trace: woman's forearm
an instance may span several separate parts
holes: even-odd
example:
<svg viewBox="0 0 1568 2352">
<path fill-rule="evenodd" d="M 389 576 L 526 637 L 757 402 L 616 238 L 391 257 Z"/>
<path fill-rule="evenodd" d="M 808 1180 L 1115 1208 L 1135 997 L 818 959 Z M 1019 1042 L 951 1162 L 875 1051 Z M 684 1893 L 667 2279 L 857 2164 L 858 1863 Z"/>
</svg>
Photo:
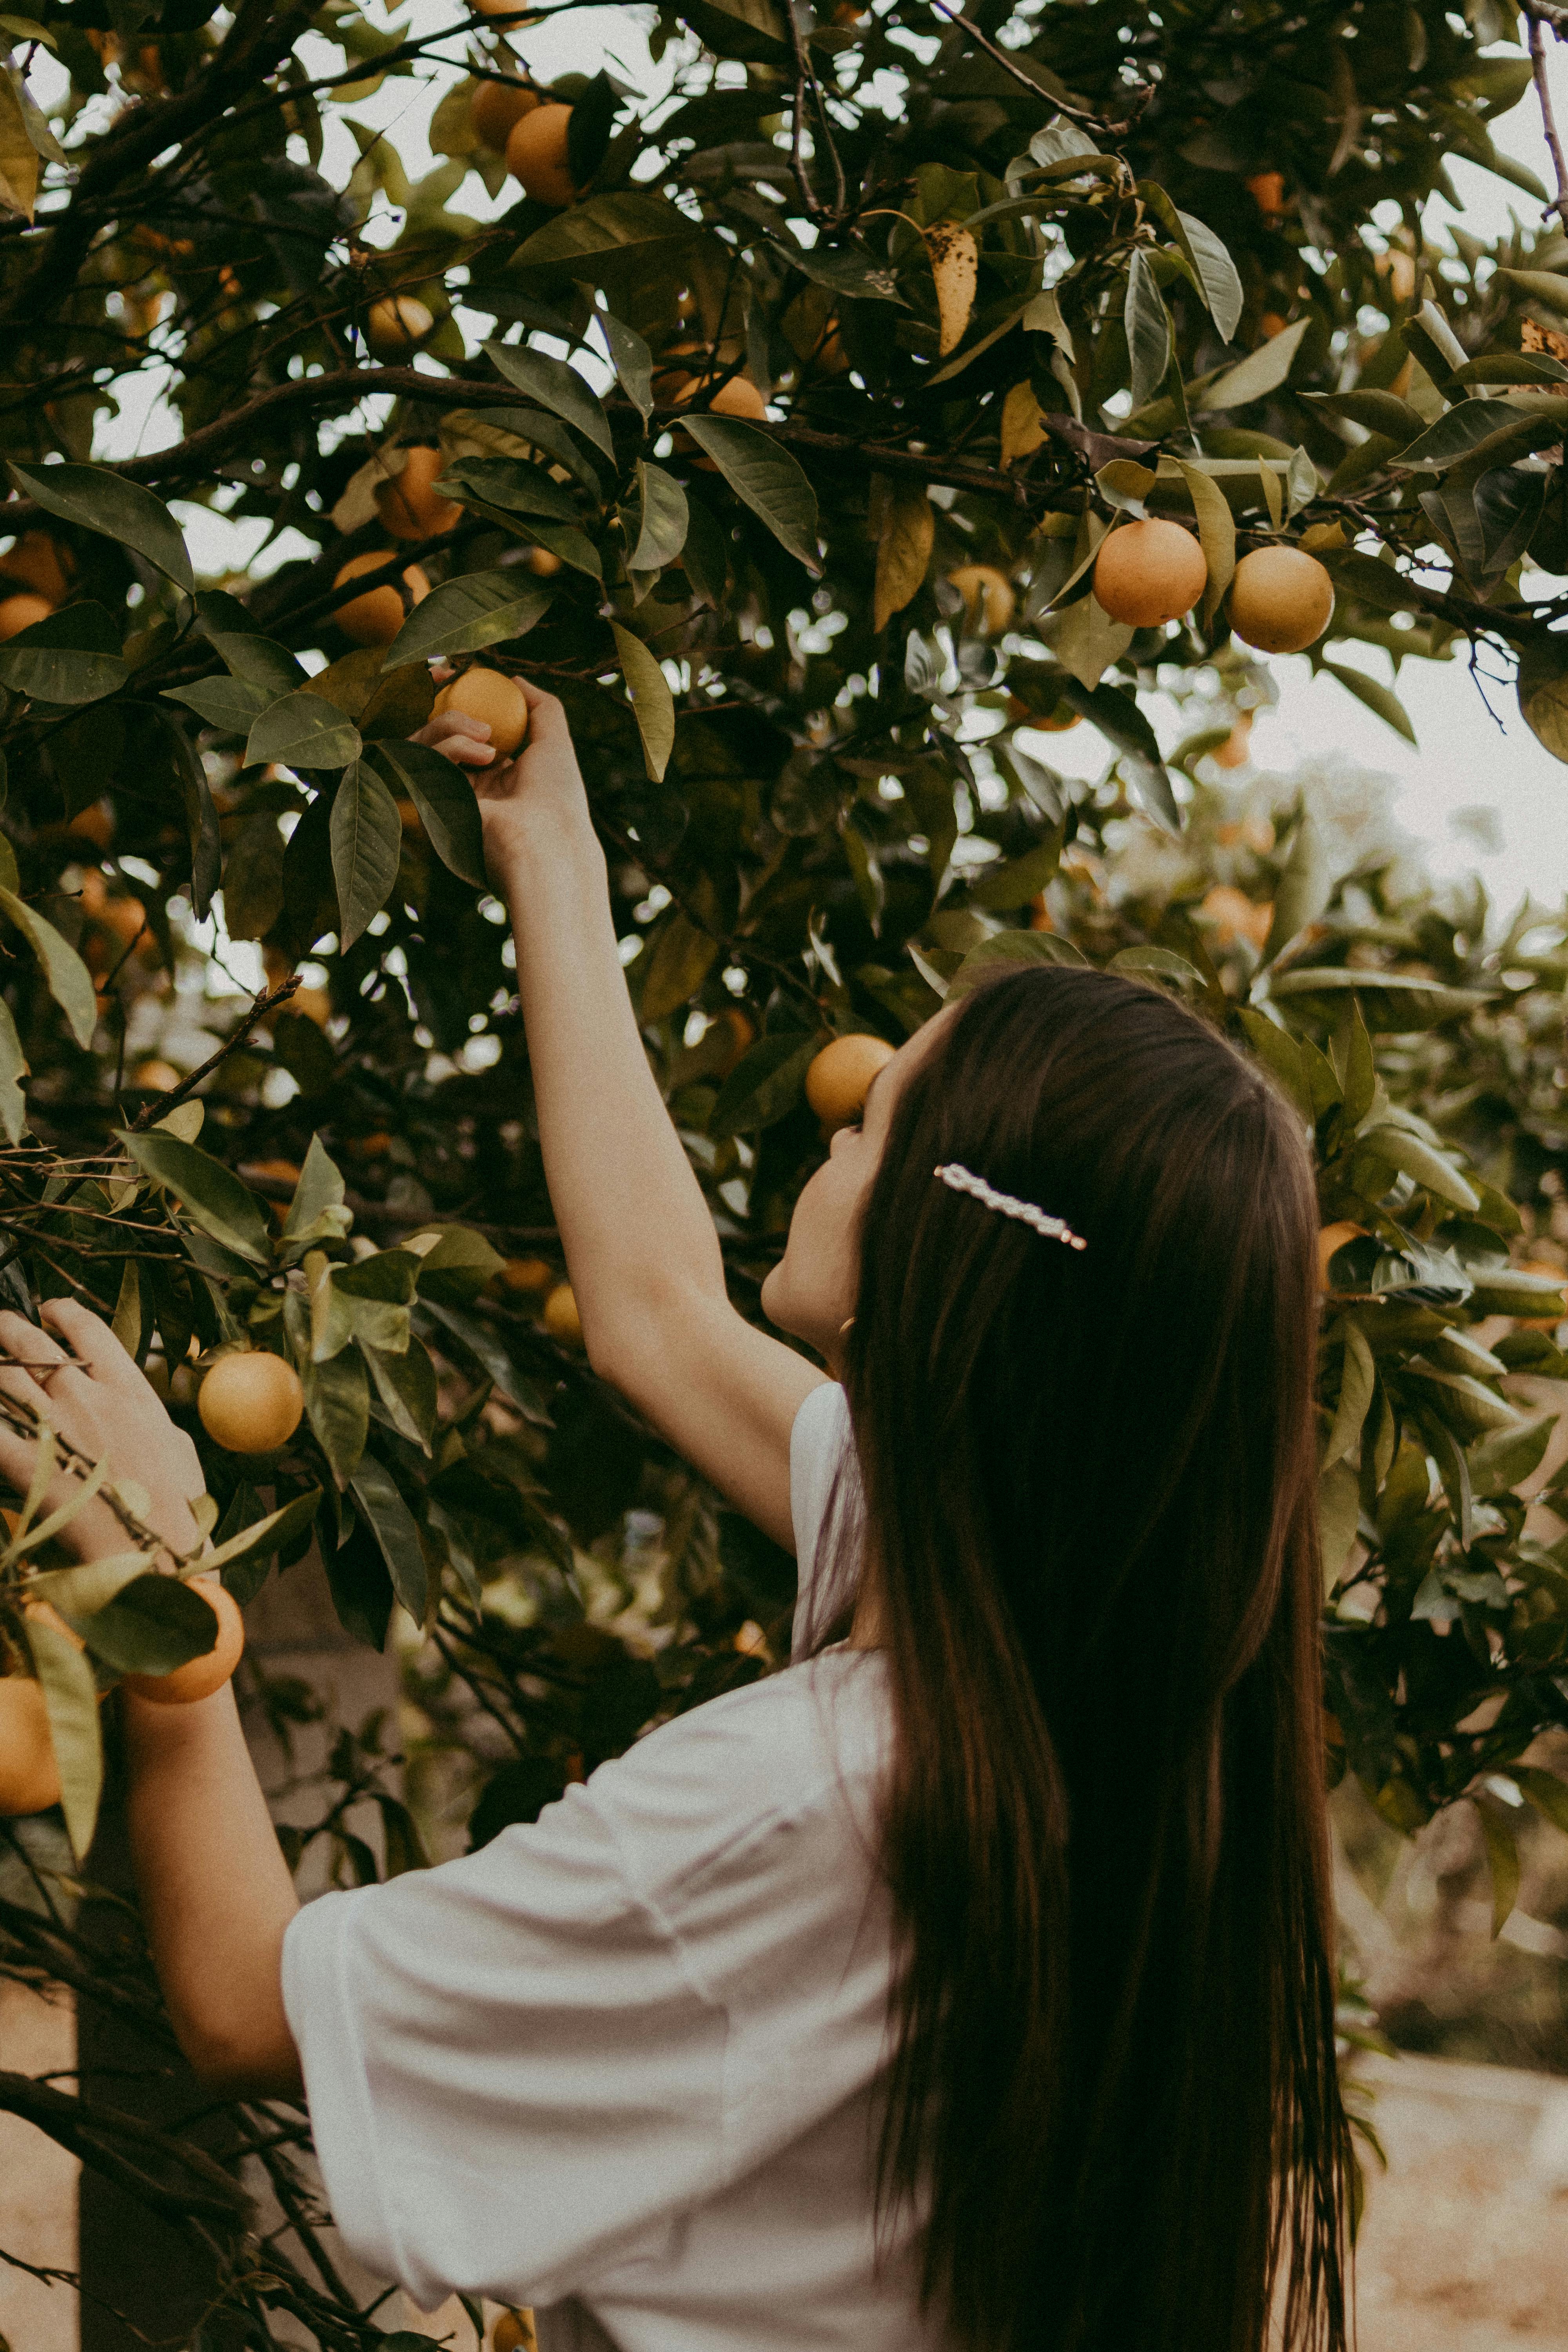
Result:
<svg viewBox="0 0 1568 2352">
<path fill-rule="evenodd" d="M 145 1931 L 177 2039 L 198 2077 L 213 2087 L 234 2093 L 288 2095 L 300 2089 L 298 2061 L 281 2002 L 281 1953 L 284 1932 L 299 1904 L 245 1740 L 231 1685 L 209 1698 L 184 1706 L 156 1705 L 126 1693 L 122 1700 L 130 1774 L 129 1828 Z"/>
<path fill-rule="evenodd" d="M 590 1352 L 606 1370 L 621 1338 L 674 1292 L 697 1290 L 722 1300 L 725 1288 L 721 1250 L 708 1208 L 655 1081 L 633 1012 L 613 926 L 604 856 L 587 815 L 548 806 L 519 813 L 500 875 L 512 914 L 521 1001 L 525 1021 L 545 1172 Z"/>
</svg>

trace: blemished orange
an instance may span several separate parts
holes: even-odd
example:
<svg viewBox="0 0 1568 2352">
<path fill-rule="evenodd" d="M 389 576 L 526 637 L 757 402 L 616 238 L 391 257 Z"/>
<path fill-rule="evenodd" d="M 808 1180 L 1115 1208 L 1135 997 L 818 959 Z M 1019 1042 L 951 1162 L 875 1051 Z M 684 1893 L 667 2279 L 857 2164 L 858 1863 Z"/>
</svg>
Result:
<svg viewBox="0 0 1568 2352">
<path fill-rule="evenodd" d="M 248 1454 L 270 1454 L 284 1444 L 297 1428 L 304 1410 L 304 1392 L 297 1371 L 280 1357 L 258 1349 L 234 1351 L 219 1357 L 205 1376 L 197 1400 L 199 1416 L 209 1435 L 226 1451 Z"/>
<path fill-rule="evenodd" d="M 470 101 L 470 121 L 475 133 L 490 152 L 504 155 L 510 131 L 522 115 L 537 110 L 543 102 L 539 92 L 531 89 L 503 81 L 485 80 L 478 84 Z"/>
<path fill-rule="evenodd" d="M 339 630 L 354 644 L 363 646 L 390 644 L 403 625 L 405 612 L 398 591 L 389 583 L 347 602 L 331 615 Z M 334 575 L 334 587 L 369 572 L 378 571 L 395 559 L 394 550 L 380 550 L 352 559 Z M 409 563 L 402 572 L 413 604 L 417 605 L 429 593 L 429 582 L 420 566 Z"/>
<path fill-rule="evenodd" d="M 462 509 L 458 503 L 437 495 L 432 487 L 446 468 L 441 451 L 423 444 L 408 448 L 400 474 L 378 487 L 374 498 L 382 522 L 395 537 L 419 540 L 449 531 L 461 517 Z"/>
<path fill-rule="evenodd" d="M 1237 566 L 1228 594 L 1228 617 L 1233 634 L 1260 651 L 1275 654 L 1301 652 L 1321 639 L 1332 616 L 1335 596 L 1330 573 L 1317 559 L 1299 549 L 1275 544 L 1246 554 Z"/>
<path fill-rule="evenodd" d="M 957 567 L 946 576 L 964 598 L 970 627 L 989 635 L 1000 635 L 1010 624 L 1016 608 L 1016 593 L 1005 574 L 994 565 L 972 564 Z"/>
<path fill-rule="evenodd" d="M 0 1679 L 0 1815 L 12 1817 L 42 1811 L 59 1801 L 60 1782 L 50 1735 L 47 1705 L 40 1684 L 31 1677 L 17 1675 Z"/>
<path fill-rule="evenodd" d="M 1330 1286 L 1330 1264 L 1335 1255 L 1350 1242 L 1363 1235 L 1366 1229 L 1351 1221 L 1340 1220 L 1320 1229 L 1317 1246 L 1320 1286 L 1326 1291 Z"/>
<path fill-rule="evenodd" d="M 542 1319 L 547 1331 L 555 1339 L 568 1345 L 581 1345 L 584 1338 L 582 1322 L 574 1294 L 569 1282 L 556 1284 L 546 1297 L 542 1310 Z"/>
<path fill-rule="evenodd" d="M 513 759 L 527 738 L 530 710 L 524 695 L 511 679 L 490 668 L 479 665 L 467 669 L 440 690 L 435 700 L 434 713 L 460 712 L 489 725 L 490 743 L 499 759 Z"/>
<path fill-rule="evenodd" d="M 505 151 L 508 169 L 530 198 L 557 209 L 574 205 L 579 191 L 568 165 L 567 146 L 572 107 L 559 103 L 545 103 L 520 116 L 509 133 Z"/>
<path fill-rule="evenodd" d="M 1161 625 L 1186 614 L 1203 593 L 1207 579 L 1207 567 L 1198 540 L 1179 524 L 1157 518 L 1132 521 L 1110 531 L 1100 546 L 1093 573 L 1093 593 L 1101 607 L 1113 621 L 1137 628 Z"/>
<path fill-rule="evenodd" d="M 0 640 L 7 640 L 48 617 L 56 607 L 47 597 L 29 592 L 5 594 L 0 602 Z"/>
<path fill-rule="evenodd" d="M 435 317 L 426 303 L 413 296 L 400 295 L 383 297 L 371 306 L 365 320 L 365 337 L 371 350 L 377 357 L 388 359 L 400 356 L 416 347 L 432 331 Z"/>
<path fill-rule="evenodd" d="M 140 1697 L 162 1705 L 189 1705 L 210 1696 L 231 1678 L 245 1647 L 244 1622 L 237 1601 L 220 1584 L 207 1580 L 195 1588 L 218 1620 L 215 1648 L 164 1675 L 128 1673 L 121 1676 L 123 1686 Z"/>
<path fill-rule="evenodd" d="M 832 1130 L 850 1123 L 859 1117 L 870 1085 L 879 1071 L 894 1056 L 895 1048 L 884 1039 L 868 1033 L 838 1036 L 814 1058 L 805 1076 L 806 1100 L 825 1129 Z"/>
</svg>

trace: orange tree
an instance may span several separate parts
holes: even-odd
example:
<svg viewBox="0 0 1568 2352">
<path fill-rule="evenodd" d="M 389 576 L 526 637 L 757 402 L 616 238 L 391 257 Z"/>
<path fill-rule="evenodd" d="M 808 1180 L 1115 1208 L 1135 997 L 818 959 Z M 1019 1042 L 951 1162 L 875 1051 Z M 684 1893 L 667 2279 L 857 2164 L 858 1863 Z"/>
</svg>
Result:
<svg viewBox="0 0 1568 2352">
<path fill-rule="evenodd" d="M 803 1082 L 832 1034 L 905 1035 L 993 958 L 1089 955 L 1184 990 L 1270 1067 L 1314 1128 L 1329 1252 L 1322 1382 L 1331 1754 L 1403 1828 L 1462 1798 L 1480 1806 L 1505 1912 L 1515 1799 L 1568 1815 L 1533 1743 L 1564 1718 L 1568 1559 L 1522 1496 L 1551 1436 L 1515 1377 L 1561 1375 L 1553 1257 L 1526 1266 L 1561 1186 L 1561 928 L 1492 931 L 1329 853 L 1312 809 L 1221 817 L 1215 797 L 1268 678 L 1247 648 L 1300 649 L 1406 734 L 1398 694 L 1343 653 L 1471 660 L 1568 757 L 1563 393 L 1568 389 L 1568 241 L 1552 211 L 1498 249 L 1422 226 L 1452 156 L 1542 191 L 1493 149 L 1487 122 L 1525 95 L 1561 10 L 1500 0 L 1168 6 L 842 5 L 822 21 L 785 0 L 669 0 L 656 10 L 657 102 L 605 72 L 538 84 L 523 61 L 539 12 L 382 24 L 344 1 L 210 14 L 202 0 L 56 0 L 3 21 L 0 263 L 9 364 L 0 392 L 0 682 L 8 792 L 0 836 L 0 1279 L 16 1303 L 73 1290 L 108 1312 L 203 1446 L 226 1581 L 243 1601 L 277 1561 L 320 1560 L 345 1625 L 380 1645 L 395 1601 L 432 1636 L 420 1687 L 434 1726 L 474 1752 L 475 1837 L 522 1817 L 660 1713 L 763 1670 L 784 1648 L 791 1569 L 685 1474 L 582 1365 L 541 1170 L 500 908 L 485 896 L 472 802 L 450 768 L 406 740 L 432 708 L 434 660 L 534 678 L 563 696 L 583 752 L 641 1024 L 749 1313 L 821 1139 Z M 86 1850 L 100 1787 L 100 1690 L 202 1654 L 211 1612 L 148 1560 L 132 1488 L 122 1560 L 84 1578 L 23 1496 L 0 1572 L 5 1667 L 41 1686 L 70 1837 Z M 300 1417 L 247 1454 L 196 1393 L 210 1365 L 237 1349 L 294 1368 Z M 257 943 L 268 984 L 224 1037 L 193 1045 L 187 982 L 220 907 L 227 940 Z M 375 2341 L 375 2325 L 252 2247 L 231 2283 L 256 2329 L 280 2305 L 332 2342 Z M 198 577 L 186 540 L 205 507 L 279 542 L 254 576 Z M 430 103 L 434 168 L 411 184 L 395 140 L 355 112 L 384 91 Z M 115 408 L 144 370 L 163 387 L 168 446 L 109 464 Z M 7 1966 L 71 1974 L 69 1928 L 7 1903 Z M 1052 772 L 1049 735 L 1089 720 L 1108 748 L 1092 789 Z M 391 1866 L 417 1855 L 409 1818 L 352 1745 L 341 1770 L 384 1808 Z M 105 2163 L 121 2145 L 54 2091 L 27 2112 Z M 1156 686 L 1185 705 L 1191 731 L 1163 756 L 1145 699 Z M 343 1869 L 377 1865 L 327 1812 Z M 225 2195 L 207 2179 L 189 2210 L 215 2231 Z"/>
</svg>

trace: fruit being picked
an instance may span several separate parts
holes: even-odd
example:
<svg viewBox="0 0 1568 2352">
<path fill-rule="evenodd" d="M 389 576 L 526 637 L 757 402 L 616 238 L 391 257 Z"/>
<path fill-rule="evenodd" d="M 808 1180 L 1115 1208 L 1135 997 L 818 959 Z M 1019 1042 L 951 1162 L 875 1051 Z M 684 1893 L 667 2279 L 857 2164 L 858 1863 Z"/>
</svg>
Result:
<svg viewBox="0 0 1568 2352">
<path fill-rule="evenodd" d="M 837 1037 L 813 1059 L 805 1076 L 806 1101 L 828 1132 L 851 1123 L 860 1116 L 870 1084 L 879 1071 L 893 1057 L 896 1049 L 883 1038 L 868 1034 L 856 1034 Z"/>
<path fill-rule="evenodd" d="M 520 688 L 503 674 L 480 665 L 468 668 L 444 687 L 435 698 L 434 715 L 458 711 L 490 725 L 490 742 L 499 761 L 515 757 L 528 735 L 529 706 Z"/>
<path fill-rule="evenodd" d="M 1301 652 L 1318 641 L 1327 627 L 1334 610 L 1334 591 L 1329 572 L 1315 557 L 1299 549 L 1273 544 L 1246 554 L 1237 566 L 1227 596 L 1231 630 L 1246 643 L 1265 653 Z"/>
<path fill-rule="evenodd" d="M 242 1614 L 232 1595 L 216 1580 L 206 1579 L 193 1588 L 212 1611 L 218 1623 L 213 1649 L 163 1675 L 127 1673 L 121 1677 L 123 1686 L 140 1697 L 160 1705 L 190 1705 L 211 1696 L 231 1678 L 244 1649 L 245 1633 Z"/>
<path fill-rule="evenodd" d="M 219 1357 L 205 1376 L 197 1399 L 199 1416 L 209 1435 L 226 1451 L 248 1454 L 270 1454 L 283 1445 L 296 1430 L 304 1410 L 304 1391 L 297 1371 L 285 1360 L 262 1349 L 237 1349 Z"/>
<path fill-rule="evenodd" d="M 1093 593 L 1110 619 L 1136 628 L 1162 625 L 1184 615 L 1201 597 L 1207 582 L 1207 565 L 1196 537 L 1175 522 L 1153 518 L 1135 520 L 1112 530 L 1101 543 L 1093 572 Z"/>
</svg>

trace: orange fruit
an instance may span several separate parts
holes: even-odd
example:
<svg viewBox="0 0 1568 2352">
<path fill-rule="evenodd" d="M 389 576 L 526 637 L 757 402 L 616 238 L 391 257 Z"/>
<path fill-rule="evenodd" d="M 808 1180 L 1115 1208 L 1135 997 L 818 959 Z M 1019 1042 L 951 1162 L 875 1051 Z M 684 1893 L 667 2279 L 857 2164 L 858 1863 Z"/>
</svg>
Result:
<svg viewBox="0 0 1568 2352">
<path fill-rule="evenodd" d="M 478 84 L 470 100 L 470 121 L 476 135 L 492 152 L 504 155 L 511 129 L 523 114 L 532 111 L 543 103 L 539 91 L 518 84 L 487 79 Z"/>
<path fill-rule="evenodd" d="M 29 592 L 6 593 L 0 603 L 0 640 L 7 640 L 47 618 L 57 608 L 47 597 Z"/>
<path fill-rule="evenodd" d="M 491 2336 L 491 2352 L 537 2352 L 537 2340 L 531 2310 L 511 2309 L 501 2314 L 495 2323 Z"/>
<path fill-rule="evenodd" d="M 584 1334 L 580 1315 L 574 1291 L 568 1282 L 561 1282 L 551 1290 L 543 1302 L 542 1319 L 547 1331 L 557 1339 L 571 1345 L 582 1345 Z"/>
<path fill-rule="evenodd" d="M 65 601 L 76 566 L 67 551 L 44 530 L 26 530 L 0 559 L 0 576 L 24 584 L 54 605 Z"/>
<path fill-rule="evenodd" d="M 837 1038 L 814 1057 L 805 1076 L 805 1092 L 808 1104 L 827 1131 L 852 1123 L 859 1117 L 874 1076 L 894 1056 L 895 1048 L 881 1037 L 867 1034 L 853 1034 Z"/>
<path fill-rule="evenodd" d="M 467 669 L 440 690 L 435 700 L 434 712 L 438 715 L 450 711 L 463 713 L 490 725 L 490 744 L 500 759 L 511 760 L 527 738 L 530 708 L 520 688 L 505 675 L 479 665 Z"/>
<path fill-rule="evenodd" d="M 1335 609 L 1331 576 L 1316 558 L 1298 549 L 1276 544 L 1252 551 L 1239 561 L 1228 593 L 1230 628 L 1244 642 L 1268 654 L 1293 653 L 1304 650 L 1322 637 Z"/>
<path fill-rule="evenodd" d="M 506 142 L 507 167 L 530 198 L 555 208 L 567 207 L 577 201 L 578 191 L 567 162 L 567 139 L 572 108 L 559 103 L 545 103 L 527 111 L 513 123 Z"/>
<path fill-rule="evenodd" d="M 219 1357 L 205 1376 L 197 1400 L 199 1415 L 207 1433 L 225 1451 L 258 1455 L 275 1452 L 291 1437 L 303 1413 L 304 1393 L 298 1372 L 281 1358 L 262 1350 L 236 1350 Z"/>
<path fill-rule="evenodd" d="M 541 545 L 536 544 L 529 546 L 524 559 L 527 568 L 538 577 L 550 577 L 562 568 L 562 559 L 552 551 Z"/>
<path fill-rule="evenodd" d="M 1215 927 L 1216 946 L 1223 950 L 1244 938 L 1261 954 L 1272 924 L 1273 911 L 1272 904 L 1253 902 L 1242 890 L 1227 885 L 1215 885 L 1205 897 L 1199 910 L 1202 917 Z"/>
<path fill-rule="evenodd" d="M 107 849 L 114 835 L 115 822 L 113 811 L 108 802 L 100 800 L 80 810 L 68 822 L 67 830 L 101 850 Z"/>
<path fill-rule="evenodd" d="M 29 1676 L 15 1675 L 0 1679 L 0 1815 L 11 1817 L 42 1811 L 59 1801 L 60 1782 L 50 1735 L 47 1706 L 40 1683 Z"/>
<path fill-rule="evenodd" d="M 1320 1286 L 1326 1290 L 1330 1287 L 1329 1265 L 1338 1251 L 1352 1240 L 1364 1234 L 1365 1229 L 1352 1222 L 1341 1220 L 1328 1225 L 1320 1230 L 1317 1246 Z"/>
<path fill-rule="evenodd" d="M 299 1013 L 312 1020 L 320 1026 L 325 1028 L 331 1018 L 331 1004 L 328 992 L 322 989 L 301 986 L 279 1010 Z"/>
<path fill-rule="evenodd" d="M 987 563 L 959 566 L 947 575 L 950 583 L 958 589 L 964 599 L 969 627 L 989 635 L 998 635 L 1010 625 L 1016 607 L 1016 593 L 1005 572 Z"/>
<path fill-rule="evenodd" d="M 1110 531 L 1100 546 L 1093 573 L 1093 593 L 1103 610 L 1115 621 L 1137 628 L 1162 625 L 1188 613 L 1204 592 L 1208 570 L 1197 538 L 1180 525 L 1162 519 L 1134 520 Z"/>
<path fill-rule="evenodd" d="M 1246 182 L 1247 190 L 1253 197 L 1261 214 L 1268 219 L 1276 218 L 1283 213 L 1285 203 L 1284 183 L 1282 174 L 1277 169 L 1256 173 Z"/>
<path fill-rule="evenodd" d="M 245 1647 L 243 1615 L 232 1595 L 216 1580 L 205 1580 L 195 1587 L 218 1620 L 215 1648 L 164 1675 L 128 1673 L 121 1677 L 124 1687 L 142 1698 L 163 1705 L 189 1705 L 210 1696 L 230 1680 Z"/>
<path fill-rule="evenodd" d="M 405 355 L 430 333 L 435 322 L 432 312 L 423 301 L 409 295 L 382 297 L 371 306 L 364 322 L 365 340 L 374 354 L 385 360 Z"/>
<path fill-rule="evenodd" d="M 352 643 L 363 646 L 390 644 L 403 625 L 405 615 L 403 601 L 397 590 L 389 583 L 353 599 L 331 614 L 336 625 Z M 394 560 L 394 550 L 375 551 L 351 560 L 334 575 L 334 587 L 368 572 L 379 570 Z M 413 604 L 417 605 L 429 593 L 429 581 L 418 565 L 408 564 L 402 574 Z"/>
<path fill-rule="evenodd" d="M 160 1057 L 153 1057 L 138 1065 L 133 1074 L 132 1085 L 139 1089 L 154 1092 L 170 1091 L 181 1083 L 181 1073 L 168 1061 Z"/>
<path fill-rule="evenodd" d="M 1216 765 L 1224 770 L 1233 770 L 1246 764 L 1250 757 L 1249 741 L 1254 715 L 1248 710 L 1239 714 L 1233 724 L 1229 737 L 1211 753 Z"/>
<path fill-rule="evenodd" d="M 406 450 L 404 466 L 397 477 L 378 486 L 374 499 L 383 523 L 397 538 L 421 539 L 450 531 L 462 514 L 461 505 L 435 494 L 432 485 L 444 470 L 445 463 L 439 449 L 418 444 Z"/>
<path fill-rule="evenodd" d="M 504 1291 L 513 1294 L 532 1294 L 543 1290 L 554 1281 L 553 1270 L 545 1260 L 536 1257 L 509 1259 L 501 1266 L 494 1279 Z"/>
</svg>

